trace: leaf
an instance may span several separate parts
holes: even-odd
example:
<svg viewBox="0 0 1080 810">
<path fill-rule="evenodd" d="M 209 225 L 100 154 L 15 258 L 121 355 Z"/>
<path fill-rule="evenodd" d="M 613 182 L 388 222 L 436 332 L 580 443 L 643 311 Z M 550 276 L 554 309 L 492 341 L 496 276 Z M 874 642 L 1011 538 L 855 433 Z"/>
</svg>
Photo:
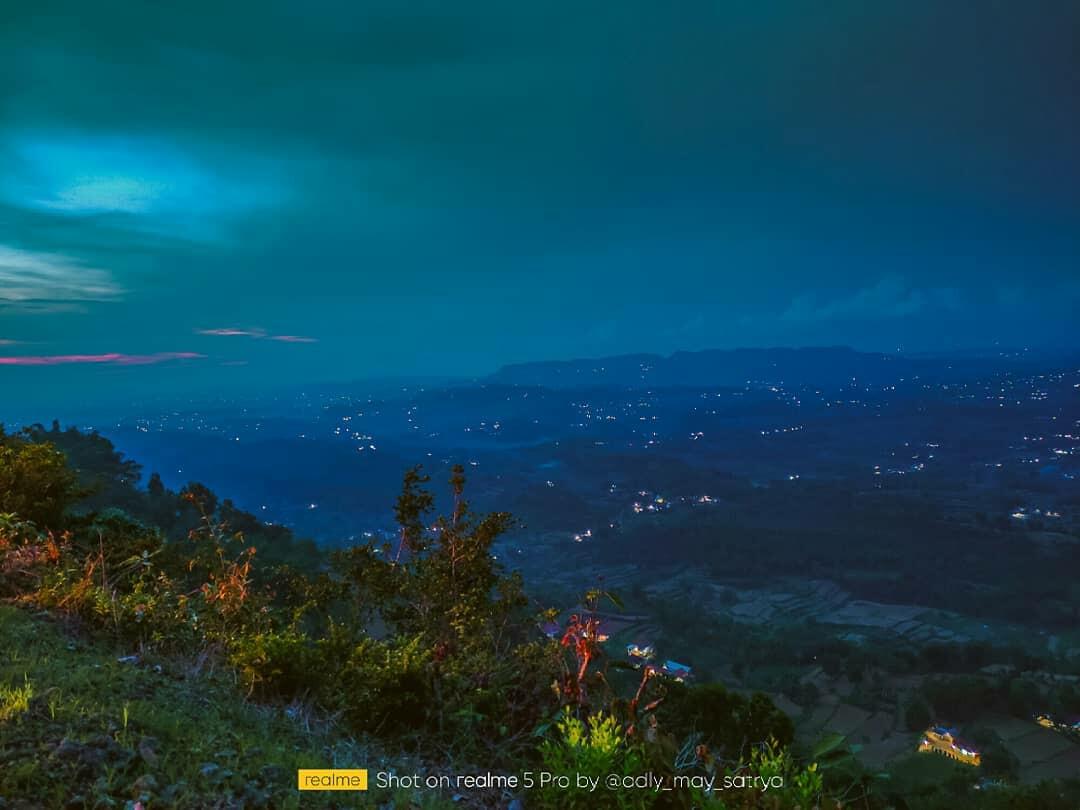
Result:
<svg viewBox="0 0 1080 810">
<path fill-rule="evenodd" d="M 827 756 L 833 756 L 839 753 L 845 753 L 837 750 L 842 747 L 847 737 L 842 734 L 830 734 L 820 740 L 815 746 L 811 755 L 811 759 L 820 759 Z"/>
<path fill-rule="evenodd" d="M 613 592 L 608 591 L 604 593 L 610 601 L 618 608 L 621 610 L 624 609 L 624 605 L 621 599 Z"/>
</svg>

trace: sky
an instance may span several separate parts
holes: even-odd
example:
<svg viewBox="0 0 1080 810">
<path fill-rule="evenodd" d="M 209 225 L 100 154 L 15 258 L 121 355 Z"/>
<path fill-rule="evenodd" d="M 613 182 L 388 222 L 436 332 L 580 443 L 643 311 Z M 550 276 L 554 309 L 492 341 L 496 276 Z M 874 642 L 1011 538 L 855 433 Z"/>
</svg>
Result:
<svg viewBox="0 0 1080 810">
<path fill-rule="evenodd" d="M 1025 3 L 988 0 L 617 3 L 408 2 L 52 3 L 0 3 L 0 395 L 17 400 L 122 397 L 149 391 L 250 390 L 274 384 L 404 375 L 482 375 L 507 362 L 724 347 L 844 344 L 864 349 L 920 351 L 992 346 L 1077 346 L 1080 291 L 1080 6 L 1071 0 Z"/>
</svg>

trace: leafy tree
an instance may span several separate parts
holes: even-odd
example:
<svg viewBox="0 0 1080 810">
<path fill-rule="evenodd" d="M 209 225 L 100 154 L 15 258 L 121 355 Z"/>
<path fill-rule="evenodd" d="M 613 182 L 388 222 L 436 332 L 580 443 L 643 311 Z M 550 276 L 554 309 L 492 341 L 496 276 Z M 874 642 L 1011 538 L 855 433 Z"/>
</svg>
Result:
<svg viewBox="0 0 1080 810">
<path fill-rule="evenodd" d="M 58 421 L 54 421 L 49 431 L 39 424 L 26 427 L 21 433 L 28 441 L 51 445 L 64 453 L 84 492 L 81 493 L 80 501 L 85 509 L 121 508 L 132 512 L 136 510 L 139 494 L 136 488 L 141 476 L 141 466 L 117 450 L 111 441 L 94 431 L 84 433 L 72 427 L 61 431 Z"/>
<path fill-rule="evenodd" d="M 1016 776 L 1019 764 L 1018 759 L 1008 751 L 999 735 L 991 729 L 983 728 L 978 728 L 971 731 L 970 738 L 977 746 L 981 756 L 981 768 L 990 778 L 1012 778 Z"/>
<path fill-rule="evenodd" d="M 80 493 L 74 473 L 69 469 L 64 454 L 50 445 L 30 443 L 19 438 L 5 435 L 0 428 L 0 512 L 14 513 L 44 528 L 57 529 L 62 527 L 65 513 L 74 503 Z"/>
<path fill-rule="evenodd" d="M 166 490 L 159 473 L 153 472 L 148 482 L 147 489 L 148 494 L 153 498 L 159 498 L 164 497 Z"/>
<path fill-rule="evenodd" d="M 933 723 L 933 716 L 931 708 L 925 700 L 916 696 L 911 699 L 906 706 L 904 712 L 905 725 L 910 731 L 921 732 L 928 728 Z"/>
<path fill-rule="evenodd" d="M 985 679 L 974 676 L 955 676 L 957 677 L 936 678 L 926 682 L 922 687 L 923 694 L 932 707 L 937 718 L 947 718 L 953 722 L 968 722 L 986 710 L 987 706 L 993 704 L 997 696 L 994 685 Z"/>
<path fill-rule="evenodd" d="M 672 684 L 664 701 L 657 713 L 662 727 L 667 729 L 679 739 L 700 733 L 702 742 L 729 757 L 738 757 L 744 754 L 755 744 L 775 739 L 782 745 L 789 745 L 794 735 L 793 725 L 789 717 L 774 706 L 765 694 L 755 693 L 749 700 L 717 683 L 688 686 Z"/>
<path fill-rule="evenodd" d="M 1035 683 L 1029 680 L 1017 677 L 1010 680 L 1008 684 L 1007 703 L 1010 714 L 1018 718 L 1027 719 L 1039 708 L 1043 701 L 1041 691 Z"/>
<path fill-rule="evenodd" d="M 471 748 L 486 740 L 492 748 L 511 737 L 523 740 L 552 704 L 550 685 L 555 675 L 554 650 L 537 639 L 533 617 L 529 614 L 520 575 L 505 573 L 494 558 L 492 544 L 514 524 L 508 514 L 498 512 L 480 516 L 471 512 L 464 498 L 464 470 L 458 465 L 451 472 L 452 512 L 429 523 L 434 499 L 424 487 L 428 480 L 419 467 L 407 471 L 395 511 L 399 527 L 397 547 L 361 545 L 333 555 L 333 575 L 322 580 L 323 597 L 333 594 L 330 604 L 316 599 L 310 605 L 327 622 L 339 628 L 334 602 L 348 611 L 347 629 L 339 636 L 343 646 L 360 645 L 370 653 L 359 657 L 347 653 L 345 681 L 356 684 L 385 682 L 369 671 L 373 649 L 381 650 L 373 659 L 385 661 L 388 689 L 396 690 L 401 700 L 410 695 L 408 705 L 386 720 L 399 730 L 417 732 L 426 727 Z M 345 704 L 346 716 L 360 720 L 367 703 L 360 704 L 357 694 L 344 689 L 331 701 Z M 367 629 L 379 628 L 379 640 L 370 638 Z M 410 650 L 404 659 L 394 651 Z"/>
</svg>

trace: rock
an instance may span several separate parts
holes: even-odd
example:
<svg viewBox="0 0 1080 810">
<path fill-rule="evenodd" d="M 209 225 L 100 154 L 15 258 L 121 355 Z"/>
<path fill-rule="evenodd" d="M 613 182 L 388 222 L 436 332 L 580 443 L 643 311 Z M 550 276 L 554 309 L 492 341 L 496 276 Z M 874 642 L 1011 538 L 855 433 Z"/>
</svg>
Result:
<svg viewBox="0 0 1080 810">
<path fill-rule="evenodd" d="M 124 664 L 129 664 L 133 665 L 138 664 L 140 659 L 138 655 L 130 655 L 117 658 L 117 663 Z"/>
<path fill-rule="evenodd" d="M 219 778 L 220 770 L 221 772 L 220 766 L 212 762 L 201 764 L 200 769 L 200 773 L 204 779 L 215 779 Z"/>
<path fill-rule="evenodd" d="M 145 774 L 136 779 L 129 789 L 132 794 L 141 796 L 143 794 L 152 794 L 157 792 L 159 788 L 159 784 L 156 778 L 151 774 Z"/>
<path fill-rule="evenodd" d="M 87 745 L 98 748 L 107 749 L 113 747 L 115 744 L 115 740 L 110 736 L 106 734 L 99 734 L 92 737 L 87 740 Z"/>
<path fill-rule="evenodd" d="M 160 797 L 161 801 L 164 806 L 170 806 L 178 803 L 178 801 L 187 788 L 187 781 L 182 780 L 169 785 L 161 792 Z"/>
<path fill-rule="evenodd" d="M 269 764 L 262 767 L 259 772 L 259 777 L 264 783 L 271 784 L 279 783 L 284 781 L 286 776 L 286 772 L 281 766 L 274 764 Z"/>
<path fill-rule="evenodd" d="M 65 739 L 53 751 L 53 757 L 57 760 L 76 767 L 80 770 L 93 771 L 104 766 L 106 759 L 106 752 L 100 748 L 82 744 Z"/>
<path fill-rule="evenodd" d="M 157 746 L 157 739 L 150 737 L 144 737 L 138 744 L 137 749 L 139 756 L 149 765 L 153 766 L 157 764 L 158 758 L 155 749 Z"/>
<path fill-rule="evenodd" d="M 53 753 L 54 757 L 63 761 L 74 761 L 78 759 L 84 747 L 81 744 L 65 739 L 58 744 Z"/>
<path fill-rule="evenodd" d="M 80 764 L 85 768 L 89 770 L 97 770 L 103 767 L 106 761 L 106 753 L 98 749 L 88 748 L 84 748 L 80 755 L 79 760 Z"/>
<path fill-rule="evenodd" d="M 108 795 L 110 790 L 109 781 L 104 778 L 99 778 L 94 784 L 94 790 L 95 794 L 89 803 L 93 808 L 109 808 L 117 806 L 117 802 Z"/>
<path fill-rule="evenodd" d="M 270 806 L 270 792 L 262 788 L 251 782 L 245 784 L 242 794 L 242 798 L 245 807 L 256 808 L 264 808 Z"/>
</svg>

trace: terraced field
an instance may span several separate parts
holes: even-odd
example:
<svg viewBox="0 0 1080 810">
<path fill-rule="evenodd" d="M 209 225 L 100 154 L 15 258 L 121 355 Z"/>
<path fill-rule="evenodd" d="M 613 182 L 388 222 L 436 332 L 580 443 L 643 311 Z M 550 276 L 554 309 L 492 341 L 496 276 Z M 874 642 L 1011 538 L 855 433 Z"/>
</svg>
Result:
<svg viewBox="0 0 1080 810">
<path fill-rule="evenodd" d="M 961 626 L 974 628 L 974 624 L 958 614 L 912 605 L 888 604 L 856 599 L 832 582 L 824 580 L 787 580 L 770 587 L 747 589 L 732 588 L 710 581 L 706 573 L 698 569 L 686 569 L 664 579 L 655 581 L 645 589 L 655 596 L 690 598 L 714 614 L 728 616 L 739 622 L 755 625 L 790 623 L 800 624 L 808 621 L 856 629 L 850 640 L 859 641 L 858 628 L 873 632 L 886 632 L 916 643 L 939 642 L 964 642 L 972 639 L 975 630 L 964 632 L 956 628 Z"/>
<path fill-rule="evenodd" d="M 1080 771 L 1080 746 L 1062 734 L 1035 724 L 1004 715 L 990 717 L 987 724 L 997 732 L 1007 747 L 1020 761 L 1020 772 L 1024 782 L 1035 783 L 1047 779 L 1075 777 Z"/>
</svg>

